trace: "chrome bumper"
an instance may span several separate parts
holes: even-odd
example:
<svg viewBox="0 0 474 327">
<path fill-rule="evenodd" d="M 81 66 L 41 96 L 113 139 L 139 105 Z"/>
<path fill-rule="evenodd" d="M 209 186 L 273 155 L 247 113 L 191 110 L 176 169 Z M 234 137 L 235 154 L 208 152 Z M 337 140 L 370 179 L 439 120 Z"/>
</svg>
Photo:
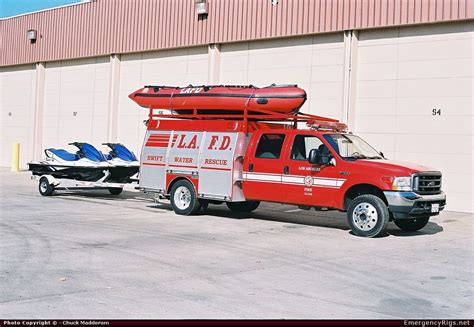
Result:
<svg viewBox="0 0 474 327">
<path fill-rule="evenodd" d="M 387 200 L 389 208 L 395 219 L 411 218 L 423 215 L 436 215 L 440 212 L 432 213 L 431 208 L 432 204 L 439 204 L 439 211 L 444 209 L 446 202 L 446 196 L 443 192 L 433 195 L 421 195 L 414 192 L 383 191 Z"/>
</svg>

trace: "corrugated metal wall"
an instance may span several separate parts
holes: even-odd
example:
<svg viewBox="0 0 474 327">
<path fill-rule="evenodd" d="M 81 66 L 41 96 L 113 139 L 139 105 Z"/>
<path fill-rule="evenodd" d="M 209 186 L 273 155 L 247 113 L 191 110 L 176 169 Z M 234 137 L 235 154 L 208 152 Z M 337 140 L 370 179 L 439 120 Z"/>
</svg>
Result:
<svg viewBox="0 0 474 327">
<path fill-rule="evenodd" d="M 94 0 L 90 2 L 26 15 L 0 21 L 0 66 L 92 56 L 198 45 L 212 43 L 220 43 L 285 36 L 399 25 L 470 19 L 474 19 L 474 0 L 280 0 L 278 5 L 272 5 L 270 0 L 209 0 L 209 16 L 205 19 L 198 19 L 194 9 L 194 0 Z M 28 29 L 37 29 L 39 38 L 35 44 L 30 44 L 25 35 Z"/>
</svg>

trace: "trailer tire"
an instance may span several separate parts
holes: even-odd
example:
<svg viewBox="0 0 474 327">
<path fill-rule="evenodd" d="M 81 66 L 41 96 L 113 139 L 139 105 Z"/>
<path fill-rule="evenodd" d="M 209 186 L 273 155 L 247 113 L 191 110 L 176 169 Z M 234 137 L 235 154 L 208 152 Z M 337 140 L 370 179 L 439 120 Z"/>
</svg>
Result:
<svg viewBox="0 0 474 327">
<path fill-rule="evenodd" d="M 395 225 L 401 229 L 405 231 L 417 231 L 425 227 L 429 221 L 430 217 L 431 216 L 423 216 L 411 219 L 406 219 L 394 220 Z"/>
<path fill-rule="evenodd" d="M 108 191 L 113 195 L 118 195 L 122 193 L 123 189 L 124 188 L 120 188 L 114 187 L 112 188 L 108 188 Z"/>
<path fill-rule="evenodd" d="M 361 195 L 352 200 L 347 211 L 347 216 L 349 225 L 353 233 L 358 236 L 367 237 L 377 237 L 385 235 L 390 216 L 387 206 L 382 199 L 375 195 L 369 194 Z"/>
<path fill-rule="evenodd" d="M 251 212 L 257 209 L 260 203 L 260 201 L 243 201 L 241 202 L 226 202 L 226 204 L 231 211 L 240 213 Z"/>
<path fill-rule="evenodd" d="M 46 177 L 42 177 L 39 181 L 39 193 L 43 196 L 49 196 L 53 194 L 54 192 L 54 185 L 50 183 Z"/>
<path fill-rule="evenodd" d="M 170 201 L 173 209 L 176 214 L 183 215 L 192 215 L 197 213 L 201 208 L 201 204 L 197 198 L 196 192 L 194 187 L 192 183 L 187 180 L 179 180 L 172 186 L 170 194 Z"/>
</svg>

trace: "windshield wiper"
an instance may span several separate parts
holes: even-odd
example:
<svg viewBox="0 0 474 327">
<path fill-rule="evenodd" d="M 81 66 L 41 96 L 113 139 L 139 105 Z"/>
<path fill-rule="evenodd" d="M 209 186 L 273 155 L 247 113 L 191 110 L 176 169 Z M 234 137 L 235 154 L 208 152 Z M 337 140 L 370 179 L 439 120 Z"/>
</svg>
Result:
<svg viewBox="0 0 474 327">
<path fill-rule="evenodd" d="M 371 157 L 367 157 L 364 159 L 384 159 L 380 156 L 372 156 Z"/>
<path fill-rule="evenodd" d="M 357 152 L 355 152 L 350 155 L 351 156 L 346 157 L 346 158 L 355 160 L 360 159 L 367 159 L 367 157 Z"/>
</svg>

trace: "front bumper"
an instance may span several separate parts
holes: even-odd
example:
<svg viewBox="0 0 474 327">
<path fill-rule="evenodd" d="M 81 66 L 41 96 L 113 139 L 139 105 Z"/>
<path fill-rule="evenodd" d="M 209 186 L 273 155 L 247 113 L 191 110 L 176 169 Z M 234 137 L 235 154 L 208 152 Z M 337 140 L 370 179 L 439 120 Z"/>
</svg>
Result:
<svg viewBox="0 0 474 327">
<path fill-rule="evenodd" d="M 383 191 L 388 203 L 389 209 L 393 215 L 393 219 L 398 219 L 415 218 L 421 215 L 436 215 L 445 208 L 446 200 L 446 195 L 442 192 L 438 194 L 430 195 L 421 195 L 414 192 Z M 439 212 L 431 212 L 432 204 L 439 204 Z"/>
</svg>

